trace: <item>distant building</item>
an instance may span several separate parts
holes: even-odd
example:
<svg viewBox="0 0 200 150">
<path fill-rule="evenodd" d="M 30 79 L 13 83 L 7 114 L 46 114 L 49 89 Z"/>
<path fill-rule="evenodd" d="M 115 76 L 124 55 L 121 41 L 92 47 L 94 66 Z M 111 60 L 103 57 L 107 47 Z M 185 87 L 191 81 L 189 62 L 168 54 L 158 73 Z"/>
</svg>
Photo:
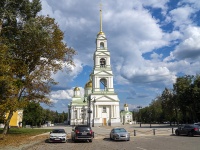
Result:
<svg viewBox="0 0 200 150">
<path fill-rule="evenodd" d="M 128 104 L 124 104 L 124 110 L 121 111 L 120 114 L 121 121 L 123 124 L 132 123 L 133 119 L 132 121 L 132 112 L 129 111 Z"/>
<path fill-rule="evenodd" d="M 10 122 L 9 126 L 12 127 L 22 127 L 23 112 L 23 110 L 18 110 L 15 112 L 13 112 L 13 115 L 10 121 Z M 7 118 L 8 117 L 8 113 L 7 112 L 5 117 Z M 4 126 L 3 124 L 2 127 Z"/>
</svg>

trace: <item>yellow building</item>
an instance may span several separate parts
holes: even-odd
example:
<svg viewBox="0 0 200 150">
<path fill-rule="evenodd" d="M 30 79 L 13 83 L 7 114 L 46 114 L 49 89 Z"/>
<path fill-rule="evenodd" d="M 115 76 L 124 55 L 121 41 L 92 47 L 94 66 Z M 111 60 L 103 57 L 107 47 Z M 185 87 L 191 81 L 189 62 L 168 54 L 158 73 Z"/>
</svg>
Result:
<svg viewBox="0 0 200 150">
<path fill-rule="evenodd" d="M 12 118 L 11 118 L 9 126 L 12 127 L 22 127 L 23 112 L 23 110 L 16 110 L 18 111 L 14 112 Z M 6 115 L 6 119 L 8 116 L 8 112 Z"/>
</svg>

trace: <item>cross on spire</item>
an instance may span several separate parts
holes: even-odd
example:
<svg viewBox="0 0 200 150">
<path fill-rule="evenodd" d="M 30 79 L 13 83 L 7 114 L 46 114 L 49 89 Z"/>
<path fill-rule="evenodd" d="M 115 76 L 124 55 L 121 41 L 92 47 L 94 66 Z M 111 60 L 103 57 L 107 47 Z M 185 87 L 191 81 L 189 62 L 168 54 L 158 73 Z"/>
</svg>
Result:
<svg viewBox="0 0 200 150">
<path fill-rule="evenodd" d="M 100 30 L 99 34 L 104 34 L 102 28 L 102 3 L 100 1 Z"/>
</svg>

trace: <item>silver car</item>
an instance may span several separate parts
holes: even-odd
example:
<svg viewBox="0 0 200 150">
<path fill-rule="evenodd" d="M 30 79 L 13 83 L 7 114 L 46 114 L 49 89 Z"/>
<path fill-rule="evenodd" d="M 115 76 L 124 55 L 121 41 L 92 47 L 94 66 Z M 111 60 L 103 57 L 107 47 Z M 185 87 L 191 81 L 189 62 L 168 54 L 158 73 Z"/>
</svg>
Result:
<svg viewBox="0 0 200 150">
<path fill-rule="evenodd" d="M 130 139 L 130 133 L 128 132 L 123 128 L 113 128 L 110 133 L 110 139 L 113 140 L 122 140 L 129 141 Z"/>
</svg>

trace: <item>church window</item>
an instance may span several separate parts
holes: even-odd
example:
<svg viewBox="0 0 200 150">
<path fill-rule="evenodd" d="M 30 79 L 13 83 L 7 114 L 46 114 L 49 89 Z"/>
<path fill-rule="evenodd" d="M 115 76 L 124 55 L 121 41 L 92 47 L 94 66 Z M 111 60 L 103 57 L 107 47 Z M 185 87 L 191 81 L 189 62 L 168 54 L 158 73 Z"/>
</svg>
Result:
<svg viewBox="0 0 200 150">
<path fill-rule="evenodd" d="M 106 62 L 105 58 L 101 58 L 100 61 L 100 67 L 105 67 L 106 63 Z"/>
<path fill-rule="evenodd" d="M 107 107 L 103 106 L 103 111 L 101 112 L 106 113 L 106 108 Z"/>
<path fill-rule="evenodd" d="M 100 49 L 103 49 L 104 47 L 104 43 L 102 41 L 100 44 Z"/>
</svg>

